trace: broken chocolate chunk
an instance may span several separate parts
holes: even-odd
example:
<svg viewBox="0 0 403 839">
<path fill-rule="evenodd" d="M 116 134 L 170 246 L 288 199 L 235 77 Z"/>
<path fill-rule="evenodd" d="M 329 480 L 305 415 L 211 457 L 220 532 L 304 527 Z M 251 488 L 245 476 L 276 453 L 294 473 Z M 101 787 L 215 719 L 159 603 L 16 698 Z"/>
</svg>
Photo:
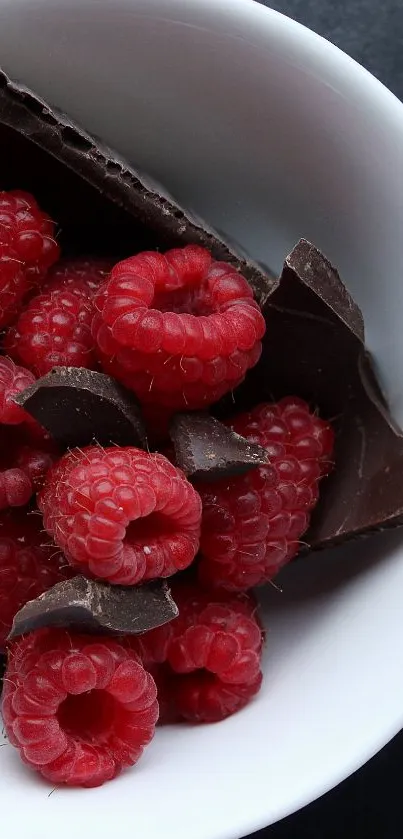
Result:
<svg viewBox="0 0 403 839">
<path fill-rule="evenodd" d="M 191 215 L 174 202 L 161 186 L 132 168 L 129 164 L 69 120 L 67 116 L 58 113 L 31 91 L 13 82 L 0 69 L 0 177 L 2 189 L 24 189 L 33 193 L 41 206 L 60 224 L 61 231 L 59 239 L 64 255 L 92 253 L 122 258 L 143 249 L 180 247 L 192 243 L 209 248 L 215 259 L 229 262 L 248 279 L 258 299 L 263 301 L 267 293 L 267 276 L 257 264 L 245 258 L 224 241 L 201 220 Z"/>
<path fill-rule="evenodd" d="M 287 395 L 297 395 L 304 398 L 335 426 L 335 469 L 321 484 L 319 502 L 312 516 L 311 526 L 304 538 L 313 548 L 330 546 L 370 531 L 403 524 L 403 437 L 389 413 L 364 345 L 364 326 L 361 312 L 346 290 L 336 270 L 316 248 L 302 239 L 287 258 L 279 281 L 267 300 L 264 310 L 268 328 L 264 340 L 261 360 L 240 390 L 236 402 L 243 407 L 255 401 L 258 393 L 260 401 L 277 399 Z"/>
<path fill-rule="evenodd" d="M 65 367 L 57 367 L 15 397 L 15 401 L 20 405 L 47 429 L 55 441 L 64 447 L 85 446 L 95 441 L 102 445 L 112 445 L 146 447 L 146 433 L 138 405 L 133 395 L 109 376 L 83 368 Z"/>
<path fill-rule="evenodd" d="M 57 584 L 37 598 L 26 603 L 15 616 L 9 640 L 42 627 L 64 627 L 90 633 L 120 635 L 134 635 L 141 634 L 164 624 L 177 617 L 178 611 L 165 581 L 158 581 L 141 586 L 121 587 L 87 579 L 81 575 Z"/>
<path fill-rule="evenodd" d="M 259 466 L 267 464 L 268 454 L 264 448 L 256 444 L 249 442 L 213 417 L 205 413 L 182 413 L 176 415 L 171 423 L 170 434 L 174 446 L 177 466 L 189 477 L 195 480 L 211 481 L 228 476 L 239 475 Z"/>
</svg>

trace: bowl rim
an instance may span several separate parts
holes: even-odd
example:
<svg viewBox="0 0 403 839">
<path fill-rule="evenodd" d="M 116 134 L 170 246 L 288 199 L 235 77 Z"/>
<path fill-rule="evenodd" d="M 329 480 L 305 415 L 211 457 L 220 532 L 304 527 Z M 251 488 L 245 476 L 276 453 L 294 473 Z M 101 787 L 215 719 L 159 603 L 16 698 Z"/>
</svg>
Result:
<svg viewBox="0 0 403 839">
<path fill-rule="evenodd" d="M 242 23 L 250 26 L 256 24 L 262 37 L 270 30 L 276 29 L 278 34 L 290 38 L 294 45 L 304 46 L 307 54 L 313 48 L 324 63 L 333 64 L 333 70 L 342 67 L 344 71 L 348 68 L 357 81 L 362 84 L 364 95 L 378 98 L 378 104 L 382 100 L 384 108 L 395 113 L 400 120 L 403 128 L 403 102 L 373 74 L 357 61 L 325 37 L 317 33 L 304 24 L 283 13 L 264 5 L 258 0 L 231 0 L 231 5 L 225 0 L 192 0 L 191 15 L 198 9 L 203 13 L 220 14 L 233 21 L 237 16 Z M 172 11 L 175 6 L 184 11 L 183 0 L 163 0 Z M 350 82 L 346 89 L 351 97 Z"/>
</svg>

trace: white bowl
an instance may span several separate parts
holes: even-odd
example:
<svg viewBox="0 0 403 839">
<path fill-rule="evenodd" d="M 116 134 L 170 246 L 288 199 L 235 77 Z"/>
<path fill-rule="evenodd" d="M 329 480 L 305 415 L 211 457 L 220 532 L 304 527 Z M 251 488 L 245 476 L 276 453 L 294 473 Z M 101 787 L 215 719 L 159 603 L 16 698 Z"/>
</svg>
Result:
<svg viewBox="0 0 403 839">
<path fill-rule="evenodd" d="M 0 0 L 0 64 L 12 76 L 23 81 L 162 182 L 183 202 L 196 210 L 255 257 L 278 270 L 286 253 L 301 235 L 315 242 L 335 263 L 366 314 L 368 344 L 375 354 L 394 410 L 403 421 L 403 281 L 403 107 L 385 88 L 345 55 L 301 26 L 248 0 Z M 283 594 L 270 589 L 265 598 L 265 621 L 269 630 L 263 691 L 250 708 L 221 724 L 202 728 L 161 729 L 139 766 L 103 788 L 91 792 L 58 790 L 48 799 L 48 788 L 24 768 L 10 746 L 0 749 L 1 826 L 12 836 L 46 839 L 94 836 L 105 839 L 118 833 L 156 839 L 234 839 L 279 819 L 320 795 L 365 762 L 399 730 L 403 722 L 403 609 L 403 541 L 397 532 L 299 562 L 282 576 Z"/>
</svg>

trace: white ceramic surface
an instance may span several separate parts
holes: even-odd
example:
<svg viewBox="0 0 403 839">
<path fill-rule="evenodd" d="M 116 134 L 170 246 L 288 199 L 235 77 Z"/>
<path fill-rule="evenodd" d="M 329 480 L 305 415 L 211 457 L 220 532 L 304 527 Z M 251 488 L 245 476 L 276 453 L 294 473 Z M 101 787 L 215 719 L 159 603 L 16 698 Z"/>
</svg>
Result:
<svg viewBox="0 0 403 839">
<path fill-rule="evenodd" d="M 266 264 L 278 269 L 285 254 L 301 235 L 315 241 L 337 265 L 365 312 L 369 347 L 374 351 L 394 410 L 403 421 L 403 281 L 403 106 L 357 64 L 312 33 L 249 0 L 0 0 L 0 65 L 14 77 L 23 81 L 162 182 L 178 197 Z M 376 752 L 403 724 L 403 609 L 403 536 L 395 532 L 296 564 L 282 576 L 283 595 L 270 588 L 265 597 L 265 621 L 270 631 L 265 658 L 266 683 L 258 699 L 247 710 L 218 726 L 161 730 L 138 767 L 103 789 L 88 792 L 58 790 L 48 799 L 48 787 L 22 767 L 9 745 L 0 749 L 0 794 L 3 830 L 17 839 L 62 839 L 135 835 L 147 839 L 236 839 L 295 810 L 339 782 Z"/>
</svg>

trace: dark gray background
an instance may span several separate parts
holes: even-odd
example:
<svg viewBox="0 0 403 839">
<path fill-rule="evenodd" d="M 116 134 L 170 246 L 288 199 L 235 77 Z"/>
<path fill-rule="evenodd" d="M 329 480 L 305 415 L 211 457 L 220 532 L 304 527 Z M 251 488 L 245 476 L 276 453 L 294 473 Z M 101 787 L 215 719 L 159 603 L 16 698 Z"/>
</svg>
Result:
<svg viewBox="0 0 403 839">
<path fill-rule="evenodd" d="M 357 60 L 375 75 L 399 97 L 403 100 L 403 0 L 262 0 L 262 4 L 282 12 L 304 24 L 328 39 Z"/>
<path fill-rule="evenodd" d="M 375 758 L 351 778 L 317 802 L 278 824 L 254 835 L 252 839 L 342 839 L 349 834 L 356 839 L 403 839 L 403 732 Z M 261 0 L 263 4 L 286 14 L 304 24 L 330 40 L 362 64 L 403 100 L 403 0 Z M 403 666 L 403 662 L 396 662 L 396 666 Z"/>
</svg>

